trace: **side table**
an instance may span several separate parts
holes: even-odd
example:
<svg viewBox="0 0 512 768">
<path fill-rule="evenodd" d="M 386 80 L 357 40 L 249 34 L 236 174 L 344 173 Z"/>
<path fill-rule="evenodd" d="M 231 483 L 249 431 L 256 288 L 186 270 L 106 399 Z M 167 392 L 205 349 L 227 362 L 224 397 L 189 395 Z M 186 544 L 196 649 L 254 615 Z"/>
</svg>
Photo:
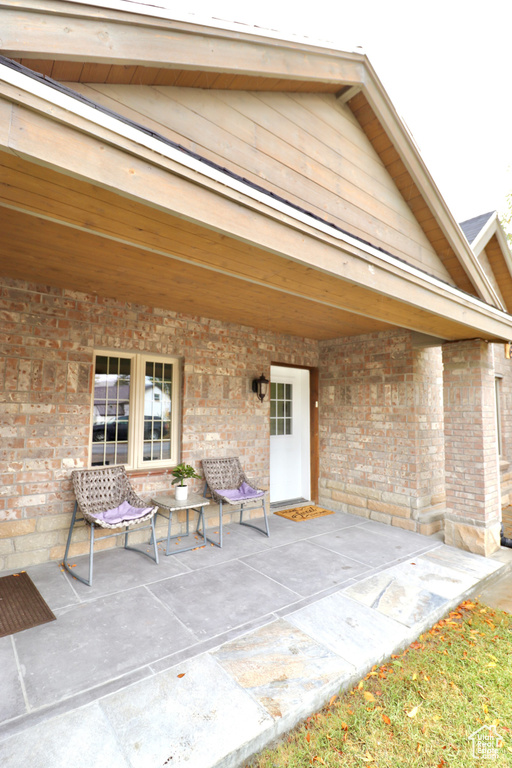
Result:
<svg viewBox="0 0 512 768">
<path fill-rule="evenodd" d="M 196 530 L 200 534 L 200 527 L 202 524 L 202 532 L 203 544 L 199 544 L 199 546 L 206 544 L 204 511 L 204 507 L 210 504 L 209 500 L 197 494 L 191 493 L 186 500 L 180 501 L 176 499 L 173 493 L 161 493 L 151 498 L 151 503 L 158 508 L 158 514 L 168 519 L 168 527 L 167 536 L 157 539 L 157 542 L 166 541 L 165 555 L 170 555 L 191 550 L 196 548 L 198 544 L 190 546 L 170 549 L 170 542 L 172 539 L 181 538 L 183 534 L 178 534 L 171 536 L 172 521 L 173 513 L 182 510 L 186 510 L 186 535 L 189 535 L 189 512 L 192 510 L 198 513 L 198 522 Z"/>
</svg>

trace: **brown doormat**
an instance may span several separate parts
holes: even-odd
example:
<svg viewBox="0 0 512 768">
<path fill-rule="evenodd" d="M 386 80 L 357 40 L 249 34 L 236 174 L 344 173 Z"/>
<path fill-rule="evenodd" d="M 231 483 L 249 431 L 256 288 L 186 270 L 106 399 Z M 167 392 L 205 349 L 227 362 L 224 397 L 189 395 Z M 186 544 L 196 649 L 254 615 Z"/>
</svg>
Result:
<svg viewBox="0 0 512 768">
<path fill-rule="evenodd" d="M 294 521 L 302 521 L 316 518 L 333 514 L 334 512 L 314 505 L 297 508 L 274 512 L 275 515 L 281 516 Z"/>
<path fill-rule="evenodd" d="M 53 614 L 26 572 L 0 577 L 0 638 L 56 619 Z"/>
</svg>

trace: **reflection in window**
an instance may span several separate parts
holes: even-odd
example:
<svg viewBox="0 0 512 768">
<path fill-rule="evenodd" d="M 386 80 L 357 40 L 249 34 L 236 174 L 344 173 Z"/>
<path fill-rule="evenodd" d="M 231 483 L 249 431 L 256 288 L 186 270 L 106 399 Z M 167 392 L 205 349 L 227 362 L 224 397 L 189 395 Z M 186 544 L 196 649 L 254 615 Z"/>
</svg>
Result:
<svg viewBox="0 0 512 768">
<path fill-rule="evenodd" d="M 178 462 L 178 423 L 172 412 L 176 409 L 179 396 L 179 367 L 176 358 L 154 358 L 147 355 L 106 353 L 102 352 L 95 356 L 93 415 L 91 442 L 91 464 L 98 466 L 124 464 L 134 468 L 146 467 L 151 463 L 161 466 L 171 466 Z"/>
<path fill-rule="evenodd" d="M 173 364 L 147 362 L 145 373 L 144 424 L 144 461 L 170 459 L 171 455 L 171 445 L 170 441 L 171 427 L 172 381 Z"/>
<path fill-rule="evenodd" d="M 97 356 L 96 361 L 94 384 L 93 427 L 92 438 L 92 465 L 126 464 L 128 460 L 128 445 L 130 388 L 131 376 L 131 361 L 125 358 L 106 356 Z"/>
</svg>

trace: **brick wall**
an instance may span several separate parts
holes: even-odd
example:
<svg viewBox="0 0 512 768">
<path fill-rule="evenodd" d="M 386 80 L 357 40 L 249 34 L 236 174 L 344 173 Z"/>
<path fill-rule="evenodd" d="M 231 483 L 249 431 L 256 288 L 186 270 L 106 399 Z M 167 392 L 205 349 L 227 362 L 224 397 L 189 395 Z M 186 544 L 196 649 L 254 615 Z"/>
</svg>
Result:
<svg viewBox="0 0 512 768">
<path fill-rule="evenodd" d="M 444 468 L 441 352 L 439 348 L 415 349 L 410 331 L 396 331 L 320 343 L 320 451 L 322 458 L 321 489 L 322 502 L 330 507 L 413 530 L 419 530 L 421 512 L 444 500 Z"/>
<path fill-rule="evenodd" d="M 0 361 L 0 466 L 0 569 L 14 569 L 62 557 L 74 499 L 70 481 L 71 468 L 87 466 L 91 407 L 93 349 L 100 348 L 159 353 L 183 358 L 182 459 L 199 469 L 202 456 L 239 455 L 253 478 L 269 485 L 269 402 L 260 404 L 251 390 L 251 381 L 263 372 L 269 377 L 271 361 L 301 365 L 318 365 L 318 345 L 315 341 L 269 333 L 249 328 L 91 296 L 64 290 L 4 279 L 0 284 L 0 308 L 2 357 Z M 170 477 L 164 473 L 136 473 L 132 483 L 144 499 L 154 491 L 169 489 Z M 86 550 L 85 529 L 72 551 L 72 556 Z M 209 507 L 210 525 L 215 523 L 216 509 Z M 117 540 L 107 540 L 103 545 L 112 547 Z M 201 483 L 196 480 L 195 489 L 200 491 Z"/>
<path fill-rule="evenodd" d="M 501 377 L 499 387 L 502 443 L 502 452 L 500 466 L 501 484 L 501 501 L 503 507 L 512 503 L 512 420 L 510 416 L 512 412 L 512 359 L 505 358 L 505 344 L 493 344 L 493 352 L 495 374 Z"/>
<path fill-rule="evenodd" d="M 443 345 L 444 379 L 444 404 L 446 471 L 446 493 L 447 513 L 445 523 L 445 539 L 447 543 L 487 556 L 499 547 L 499 522 L 500 518 L 499 473 L 496 442 L 495 401 L 495 376 L 493 346 L 481 340 L 472 340 Z"/>
</svg>

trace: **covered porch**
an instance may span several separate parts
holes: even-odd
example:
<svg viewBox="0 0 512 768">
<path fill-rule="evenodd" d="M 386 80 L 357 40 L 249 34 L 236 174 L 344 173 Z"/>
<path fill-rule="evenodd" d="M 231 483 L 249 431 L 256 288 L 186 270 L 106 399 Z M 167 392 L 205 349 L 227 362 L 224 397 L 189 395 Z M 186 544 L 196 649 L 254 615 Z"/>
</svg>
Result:
<svg viewBox="0 0 512 768">
<path fill-rule="evenodd" d="M 250 387 L 254 378 L 277 364 L 318 370 L 318 397 L 311 400 L 311 498 L 338 510 L 415 532 L 434 532 L 446 517 L 448 542 L 488 555 L 498 547 L 500 508 L 492 343 L 512 337 L 512 320 L 475 272 L 472 293 L 407 261 L 286 199 L 177 147 L 174 142 L 96 104 L 13 64 L 1 64 L 2 106 L 10 127 L 0 138 L 3 309 L 6 332 L 4 390 L 6 405 L 4 456 L 10 467 L 3 505 L 3 527 L 0 568 L 10 570 L 61 558 L 73 502 L 69 471 L 91 464 L 92 394 L 96 355 L 129 356 L 142 365 L 148 356 L 172 358 L 179 376 L 174 423 L 176 457 L 199 468 L 202 457 L 240 454 L 244 466 L 261 484 L 269 485 L 269 404 L 257 402 Z M 138 464 L 128 462 L 134 484 L 142 495 L 169 488 L 170 459 L 146 470 L 142 456 Z M 452 220 L 450 248 L 439 236 L 439 253 L 461 273 L 476 268 Z M 84 542 L 76 543 L 74 555 L 84 552 Z"/>
<path fill-rule="evenodd" d="M 69 577 L 55 562 L 32 567 L 28 572 L 58 619 L 0 640 L 2 678 L 0 758 L 3 768 L 52 765 L 138 767 L 185 764 L 193 768 L 236 766 L 326 702 L 336 692 L 361 678 L 373 665 L 404 647 L 453 607 L 507 570 L 506 549 L 493 558 L 484 558 L 446 546 L 439 537 L 428 537 L 340 512 L 300 524 L 271 514 L 271 538 L 237 525 L 227 525 L 224 549 L 211 546 L 167 557 L 162 554 L 160 566 L 135 553 L 119 550 L 97 554 L 95 583 L 92 589 Z M 86 568 L 82 558 L 75 559 L 76 569 Z"/>
</svg>

